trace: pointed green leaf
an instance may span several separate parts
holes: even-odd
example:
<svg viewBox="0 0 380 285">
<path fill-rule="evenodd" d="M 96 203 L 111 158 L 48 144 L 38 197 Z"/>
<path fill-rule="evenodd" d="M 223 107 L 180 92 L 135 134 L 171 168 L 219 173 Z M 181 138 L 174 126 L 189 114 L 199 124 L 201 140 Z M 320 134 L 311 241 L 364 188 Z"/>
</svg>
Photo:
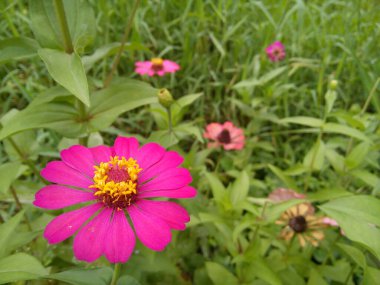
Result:
<svg viewBox="0 0 380 285">
<path fill-rule="evenodd" d="M 226 268 L 219 264 L 214 262 L 206 262 L 206 268 L 208 275 L 215 285 L 227 284 L 230 285 L 238 285 L 239 283 L 237 277 L 236 277 L 229 271 Z"/>
<path fill-rule="evenodd" d="M 346 244 L 340 243 L 338 243 L 337 246 L 346 254 L 351 258 L 351 260 L 358 264 L 361 268 L 365 269 L 367 267 L 366 260 L 366 259 L 363 253 L 357 248 Z"/>
<path fill-rule="evenodd" d="M 6 62 L 12 60 L 17 60 L 37 55 L 37 51 L 39 47 L 37 42 L 32 39 L 24 37 L 17 38 L 11 38 L 5 39 L 0 41 L 0 63 Z"/>
<path fill-rule="evenodd" d="M 77 285 L 106 285 L 110 284 L 112 277 L 113 270 L 107 266 L 103 268 L 93 269 L 75 269 L 49 275 L 47 278 L 66 282 L 70 284 Z"/>
<path fill-rule="evenodd" d="M 348 126 L 340 124 L 334 123 L 326 123 L 321 127 L 323 127 L 323 131 L 327 133 L 335 133 L 345 135 L 354 138 L 364 141 L 371 143 L 371 139 L 367 137 L 364 133 L 358 130 Z"/>
<path fill-rule="evenodd" d="M 323 120 L 317 118 L 301 116 L 297 116 L 295 117 L 290 117 L 279 120 L 280 123 L 291 123 L 308 126 L 311 127 L 320 127 L 324 124 Z"/>
<path fill-rule="evenodd" d="M 9 188 L 11 184 L 20 174 L 21 167 L 21 163 L 17 162 L 12 162 L 10 163 L 5 163 L 0 165 L 0 193 L 5 193 Z"/>
<path fill-rule="evenodd" d="M 322 140 L 318 139 L 317 141 L 306 155 L 303 162 L 304 166 L 313 171 L 314 170 L 321 170 L 323 166 L 324 161 L 325 145 Z"/>
<path fill-rule="evenodd" d="M 220 202 L 221 201 L 224 199 L 225 195 L 227 192 L 223 184 L 222 183 L 214 173 L 206 173 L 205 176 L 208 181 L 211 188 L 212 193 L 215 200 Z"/>
<path fill-rule="evenodd" d="M 20 224 L 22 217 L 23 219 L 24 211 L 20 212 L 16 215 L 6 222 L 0 225 L 0 257 L 4 256 L 8 251 L 8 247 L 7 245 L 12 236 L 15 232 L 16 227 Z"/>
<path fill-rule="evenodd" d="M 76 53 L 68 54 L 64 52 L 45 48 L 38 50 L 38 53 L 44 62 L 50 74 L 56 82 L 63 86 L 86 105 L 90 106 L 89 92 L 86 74 L 80 58 Z"/>
<path fill-rule="evenodd" d="M 232 185 L 231 190 L 231 202 L 233 206 L 235 206 L 241 202 L 244 201 L 248 194 L 249 190 L 249 177 L 246 171 L 242 171 Z"/>
<path fill-rule="evenodd" d="M 0 284 L 16 281 L 36 279 L 46 275 L 48 272 L 35 257 L 29 255 L 24 253 L 18 253 L 13 255 L 6 257 L 0 260 Z"/>
<path fill-rule="evenodd" d="M 272 285 L 282 285 L 282 283 L 278 276 L 276 274 L 268 265 L 265 261 L 265 260 L 260 257 L 256 257 L 251 264 L 253 272 L 254 270 L 254 275 Z"/>
</svg>

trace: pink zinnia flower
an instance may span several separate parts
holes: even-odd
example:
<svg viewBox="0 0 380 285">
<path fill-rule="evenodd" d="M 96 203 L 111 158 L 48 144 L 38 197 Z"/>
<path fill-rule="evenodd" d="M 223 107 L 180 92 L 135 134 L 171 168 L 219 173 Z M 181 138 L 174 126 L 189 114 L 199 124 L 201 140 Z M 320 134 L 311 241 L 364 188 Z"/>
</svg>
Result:
<svg viewBox="0 0 380 285">
<path fill-rule="evenodd" d="M 153 58 L 149 61 L 137 62 L 135 64 L 135 72 L 141 75 L 145 75 L 146 74 L 149 76 L 153 76 L 156 74 L 160 76 L 162 76 L 166 73 L 173 73 L 179 70 L 180 66 L 176 63 L 172 61 L 159 58 Z"/>
<path fill-rule="evenodd" d="M 94 261 L 103 255 L 112 263 L 119 263 L 126 262 L 134 250 L 135 244 L 135 234 L 145 246 L 153 250 L 162 251 L 171 240 L 171 229 L 184 230 L 186 224 L 190 219 L 188 214 L 184 208 L 175 203 L 167 201 L 156 201 L 148 199 L 157 197 L 176 198 L 190 198 L 196 196 L 196 190 L 188 185 L 192 180 L 189 170 L 178 167 L 184 159 L 177 153 L 173 151 L 167 151 L 157 143 L 148 143 L 139 148 L 139 142 L 134 138 L 117 137 L 113 147 L 101 146 L 89 148 L 79 145 L 73 146 L 61 152 L 62 161 L 52 161 L 41 172 L 42 177 L 55 184 L 46 186 L 36 193 L 34 204 L 39 207 L 52 210 L 59 209 L 81 203 L 87 203 L 78 209 L 67 212 L 54 218 L 45 228 L 44 236 L 50 244 L 55 244 L 63 241 L 76 233 L 73 244 L 74 254 L 77 259 L 89 262 Z M 134 232 L 126 217 L 126 213 L 132 221 Z"/>
<path fill-rule="evenodd" d="M 294 199 L 304 199 L 307 197 L 303 194 L 301 194 L 294 191 L 294 190 L 282 188 L 278 188 L 270 193 L 268 197 L 268 199 L 269 199 L 274 202 L 281 202 Z"/>
<path fill-rule="evenodd" d="M 275 62 L 280 61 L 284 59 L 286 54 L 285 53 L 285 48 L 283 44 L 279 41 L 277 41 L 270 45 L 266 48 L 266 52 L 271 61 Z"/>
<path fill-rule="evenodd" d="M 207 125 L 206 130 L 203 135 L 206 139 L 212 140 L 212 142 L 208 143 L 208 147 L 211 148 L 216 147 L 223 146 L 225 150 L 239 150 L 243 148 L 245 143 L 245 137 L 242 129 L 235 127 L 232 122 L 227 121 L 223 124 L 215 123 L 211 123 Z"/>
</svg>

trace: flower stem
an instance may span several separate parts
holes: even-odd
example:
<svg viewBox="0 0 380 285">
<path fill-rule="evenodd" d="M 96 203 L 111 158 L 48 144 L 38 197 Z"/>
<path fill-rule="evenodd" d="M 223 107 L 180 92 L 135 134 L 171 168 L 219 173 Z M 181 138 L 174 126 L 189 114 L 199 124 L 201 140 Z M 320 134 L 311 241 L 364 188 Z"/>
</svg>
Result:
<svg viewBox="0 0 380 285">
<path fill-rule="evenodd" d="M 108 87 L 112 79 L 118 65 L 127 40 L 132 27 L 133 20 L 135 16 L 138 7 L 141 1 L 142 0 L 135 0 L 135 2 L 131 13 L 122 39 L 121 44 L 110 71 L 105 79 L 103 83 L 104 88 Z"/>
<path fill-rule="evenodd" d="M 111 285 L 116 285 L 120 275 L 120 271 L 122 264 L 123 263 L 116 263 L 114 269 L 112 280 L 110 284 Z"/>
<path fill-rule="evenodd" d="M 54 0 L 54 5 L 56 14 L 59 21 L 59 23 L 63 37 L 64 43 L 64 45 L 66 53 L 71 54 L 74 50 L 69 30 L 67 22 L 64 8 L 62 0 Z"/>
<path fill-rule="evenodd" d="M 167 110 L 168 120 L 168 124 L 169 132 L 172 132 L 173 131 L 172 120 L 171 108 L 170 106 L 166 108 Z"/>
</svg>

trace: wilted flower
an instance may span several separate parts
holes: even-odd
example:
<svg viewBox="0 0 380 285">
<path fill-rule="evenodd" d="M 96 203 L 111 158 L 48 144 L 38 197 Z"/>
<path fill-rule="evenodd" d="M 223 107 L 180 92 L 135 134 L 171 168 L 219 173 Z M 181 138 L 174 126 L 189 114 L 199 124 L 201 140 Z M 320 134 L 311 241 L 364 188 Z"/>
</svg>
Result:
<svg viewBox="0 0 380 285">
<path fill-rule="evenodd" d="M 274 62 L 280 61 L 284 59 L 286 54 L 284 45 L 279 41 L 277 41 L 273 43 L 266 48 L 266 52 L 270 60 Z"/>
<path fill-rule="evenodd" d="M 227 121 L 223 124 L 215 123 L 211 123 L 207 125 L 206 130 L 203 135 L 206 139 L 213 141 L 208 143 L 208 147 L 211 148 L 216 147 L 223 146 L 225 150 L 239 150 L 243 148 L 245 143 L 245 137 L 242 129 L 235 127 L 232 122 Z"/>
<path fill-rule="evenodd" d="M 323 218 L 317 217 L 314 214 L 314 207 L 309 203 L 301 203 L 286 210 L 276 222 L 276 224 L 285 226 L 284 227 L 281 232 L 281 237 L 288 241 L 292 239 L 295 235 L 297 237 L 299 242 L 302 247 L 305 247 L 306 243 L 310 243 L 314 246 L 318 246 L 319 242 L 324 239 L 324 233 L 320 230 L 327 226 L 322 222 Z"/>
<path fill-rule="evenodd" d="M 81 203 L 90 202 L 78 209 L 67 212 L 54 218 L 45 228 L 44 236 L 50 244 L 55 244 L 63 241 L 76 233 L 73 244 L 74 254 L 78 260 L 91 262 L 103 255 L 112 263 L 119 263 L 126 262 L 132 253 L 135 246 L 135 232 L 137 236 L 144 245 L 153 250 L 159 251 L 164 249 L 171 239 L 171 229 L 183 230 L 190 217 L 184 208 L 174 202 L 148 200 L 155 197 L 178 198 L 190 198 L 196 196 L 196 190 L 188 185 L 192 180 L 189 170 L 178 167 L 184 159 L 174 151 L 167 151 L 157 143 L 148 143 L 139 148 L 139 142 L 134 138 L 117 137 L 113 147 L 101 146 L 89 148 L 79 145 L 75 145 L 61 152 L 62 161 L 52 161 L 41 171 L 41 175 L 47 180 L 56 184 L 46 186 L 36 193 L 34 205 L 42 208 L 54 210 Z M 128 214 L 134 228 L 134 232 L 125 215 Z"/>
<path fill-rule="evenodd" d="M 135 72 L 141 75 L 145 75 L 146 74 L 149 76 L 153 76 L 156 74 L 160 76 L 162 76 L 166 73 L 173 73 L 179 70 L 180 66 L 176 63 L 172 61 L 159 58 L 153 58 L 149 61 L 135 62 Z"/>
<path fill-rule="evenodd" d="M 293 199 L 303 199 L 307 197 L 303 194 L 298 193 L 293 190 L 289 189 L 282 188 L 278 188 L 269 194 L 268 199 L 274 202 L 281 202 Z"/>
</svg>

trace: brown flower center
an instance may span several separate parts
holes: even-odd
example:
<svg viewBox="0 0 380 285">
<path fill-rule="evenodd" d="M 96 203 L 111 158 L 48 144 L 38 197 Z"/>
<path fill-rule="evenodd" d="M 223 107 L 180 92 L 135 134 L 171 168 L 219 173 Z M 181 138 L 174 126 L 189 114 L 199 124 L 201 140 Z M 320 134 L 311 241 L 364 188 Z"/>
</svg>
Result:
<svg viewBox="0 0 380 285">
<path fill-rule="evenodd" d="M 163 70 L 163 60 L 160 58 L 153 58 L 151 59 L 152 67 L 151 67 L 155 72 Z"/>
<path fill-rule="evenodd" d="M 304 216 L 298 216 L 291 218 L 288 223 L 289 226 L 297 233 L 301 233 L 306 231 L 307 229 L 307 222 Z"/>
<path fill-rule="evenodd" d="M 224 129 L 219 133 L 218 137 L 217 135 L 217 140 L 222 143 L 227 144 L 231 142 L 231 138 L 230 133 L 228 130 Z"/>
</svg>

